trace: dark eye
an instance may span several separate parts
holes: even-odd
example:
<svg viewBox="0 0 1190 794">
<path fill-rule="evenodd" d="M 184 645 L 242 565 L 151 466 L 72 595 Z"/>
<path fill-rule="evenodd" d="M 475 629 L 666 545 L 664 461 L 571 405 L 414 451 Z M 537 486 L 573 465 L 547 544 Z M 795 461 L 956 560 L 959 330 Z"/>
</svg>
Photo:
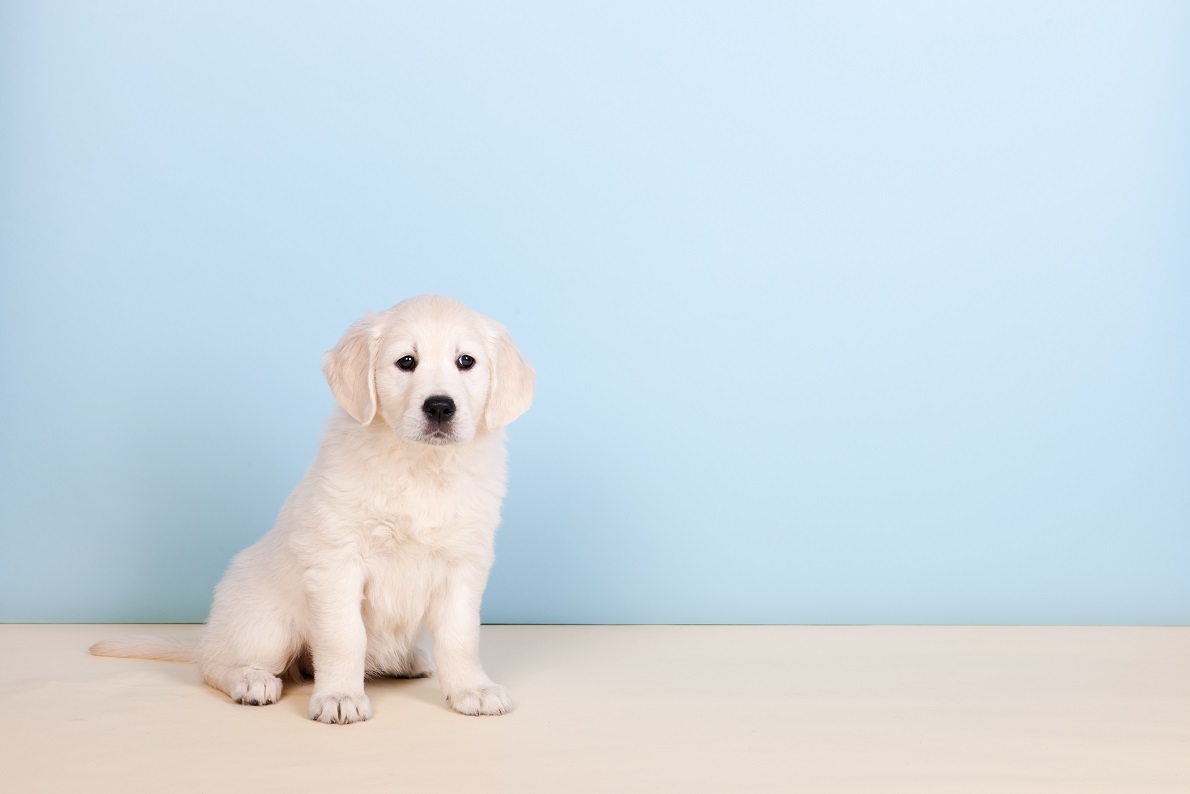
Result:
<svg viewBox="0 0 1190 794">
<path fill-rule="evenodd" d="M 474 358 L 468 355 L 461 355 L 457 360 L 457 367 L 461 370 L 470 370 L 476 363 Z"/>
<path fill-rule="evenodd" d="M 412 371 L 417 367 L 417 362 L 415 358 L 407 355 L 397 360 L 395 363 L 398 368 L 404 371 Z"/>
</svg>

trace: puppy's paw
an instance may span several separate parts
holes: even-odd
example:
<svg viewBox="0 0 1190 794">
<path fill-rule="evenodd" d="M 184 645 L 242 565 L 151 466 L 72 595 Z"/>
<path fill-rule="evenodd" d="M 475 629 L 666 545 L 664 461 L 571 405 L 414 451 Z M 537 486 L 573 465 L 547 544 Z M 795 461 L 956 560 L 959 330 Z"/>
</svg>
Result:
<svg viewBox="0 0 1190 794">
<path fill-rule="evenodd" d="M 447 694 L 447 702 L 453 710 L 466 715 L 502 715 L 512 710 L 512 702 L 503 686 L 493 683 L 459 690 Z"/>
<path fill-rule="evenodd" d="M 282 683 L 278 677 L 263 671 L 244 668 L 242 672 L 234 679 L 229 693 L 232 699 L 239 703 L 247 705 L 266 705 L 274 703 L 280 698 Z"/>
<path fill-rule="evenodd" d="M 329 724 L 348 724 L 367 720 L 373 715 L 369 699 L 363 692 L 354 694 L 325 694 L 315 693 L 311 699 L 308 712 L 311 719 Z"/>
</svg>

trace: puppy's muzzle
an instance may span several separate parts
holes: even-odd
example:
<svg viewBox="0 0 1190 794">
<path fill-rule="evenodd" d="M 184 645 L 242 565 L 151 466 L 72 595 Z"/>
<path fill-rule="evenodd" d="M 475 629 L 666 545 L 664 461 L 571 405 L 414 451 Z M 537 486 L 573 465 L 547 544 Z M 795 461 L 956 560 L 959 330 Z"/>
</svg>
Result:
<svg viewBox="0 0 1190 794">
<path fill-rule="evenodd" d="M 456 411 L 456 406 L 453 399 L 444 395 L 435 395 L 427 398 L 423 403 L 422 410 L 429 420 L 437 424 L 447 423 L 454 415 Z"/>
</svg>

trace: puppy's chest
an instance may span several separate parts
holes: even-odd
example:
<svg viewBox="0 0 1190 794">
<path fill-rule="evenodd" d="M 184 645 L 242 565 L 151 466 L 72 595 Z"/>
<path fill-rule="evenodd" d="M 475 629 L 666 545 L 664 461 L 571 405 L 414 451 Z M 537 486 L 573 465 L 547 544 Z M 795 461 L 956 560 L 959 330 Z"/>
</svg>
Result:
<svg viewBox="0 0 1190 794">
<path fill-rule="evenodd" d="M 489 546 L 498 521 L 503 492 L 503 479 L 481 474 L 483 460 L 455 459 L 433 462 L 414 457 L 389 459 L 371 467 L 350 488 L 341 490 L 336 499 L 345 517 L 350 517 L 363 539 L 362 552 L 368 555 L 390 552 L 467 552 L 468 547 Z"/>
<path fill-rule="evenodd" d="M 376 516 L 367 531 L 375 551 L 390 551 L 417 546 L 430 547 L 440 545 L 456 532 L 457 522 L 453 516 L 445 512 L 438 514 L 423 513 L 419 515 L 399 512 L 383 516 Z"/>
<path fill-rule="evenodd" d="M 421 549 L 435 550 L 473 542 L 477 533 L 494 531 L 498 515 L 498 505 L 487 505 L 480 499 L 459 489 L 443 488 L 435 491 L 414 494 L 398 493 L 378 504 L 366 529 L 373 551 L 385 552 Z"/>
</svg>

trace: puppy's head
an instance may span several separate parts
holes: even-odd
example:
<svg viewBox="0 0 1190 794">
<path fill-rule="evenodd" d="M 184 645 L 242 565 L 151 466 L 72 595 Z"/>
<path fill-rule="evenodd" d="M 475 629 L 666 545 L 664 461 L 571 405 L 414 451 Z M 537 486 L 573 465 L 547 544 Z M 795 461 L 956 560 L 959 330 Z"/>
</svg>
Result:
<svg viewBox="0 0 1190 794">
<path fill-rule="evenodd" d="M 439 445 L 470 442 L 477 434 L 502 428 L 527 410 L 533 399 L 535 377 L 531 366 L 524 360 L 502 325 L 445 296 L 423 296 L 403 301 L 385 312 L 367 315 L 350 328 L 336 347 L 324 357 L 324 372 L 338 404 L 363 426 L 381 421 L 406 442 Z"/>
</svg>

